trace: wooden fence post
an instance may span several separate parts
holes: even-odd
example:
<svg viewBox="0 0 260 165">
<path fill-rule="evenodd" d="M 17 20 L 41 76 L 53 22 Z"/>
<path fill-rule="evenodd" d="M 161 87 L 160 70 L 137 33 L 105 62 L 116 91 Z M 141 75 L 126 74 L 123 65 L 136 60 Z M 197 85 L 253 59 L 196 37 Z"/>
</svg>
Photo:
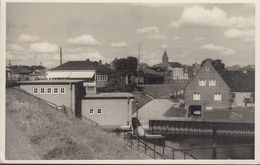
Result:
<svg viewBox="0 0 260 165">
<path fill-rule="evenodd" d="M 172 153 L 173 159 L 175 159 L 174 150 L 174 148 L 172 148 Z"/>
<path fill-rule="evenodd" d="M 138 151 L 139 149 L 139 136 L 137 134 L 138 146 Z"/>
<path fill-rule="evenodd" d="M 147 139 L 145 137 L 145 153 L 147 153 Z"/>
<path fill-rule="evenodd" d="M 154 159 L 155 157 L 155 142 L 154 144 Z"/>
</svg>

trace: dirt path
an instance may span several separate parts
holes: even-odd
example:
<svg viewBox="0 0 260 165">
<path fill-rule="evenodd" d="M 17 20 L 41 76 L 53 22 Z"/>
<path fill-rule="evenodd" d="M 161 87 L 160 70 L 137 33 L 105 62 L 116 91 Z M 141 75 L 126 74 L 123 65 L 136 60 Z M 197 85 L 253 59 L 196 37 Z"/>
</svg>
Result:
<svg viewBox="0 0 260 165">
<path fill-rule="evenodd" d="M 6 118 L 6 145 L 5 154 L 6 160 L 32 160 L 39 159 L 37 152 L 34 152 L 35 150 L 31 144 L 30 144 L 29 140 L 28 138 L 27 140 L 22 131 L 18 129 L 15 124 L 14 121 L 13 122 L 10 115 L 9 117 L 7 113 Z"/>
</svg>

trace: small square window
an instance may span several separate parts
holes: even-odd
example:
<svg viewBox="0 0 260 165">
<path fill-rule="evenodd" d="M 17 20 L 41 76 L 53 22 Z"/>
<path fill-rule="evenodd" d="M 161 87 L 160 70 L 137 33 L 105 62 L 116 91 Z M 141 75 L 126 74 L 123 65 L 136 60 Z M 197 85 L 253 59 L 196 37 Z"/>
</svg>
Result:
<svg viewBox="0 0 260 165">
<path fill-rule="evenodd" d="M 221 101 L 222 99 L 222 94 L 220 93 L 215 93 L 214 96 L 214 100 L 217 101 Z"/>
<path fill-rule="evenodd" d="M 53 92 L 54 94 L 58 94 L 58 88 L 53 88 Z"/>
<path fill-rule="evenodd" d="M 47 94 L 51 94 L 52 92 L 52 88 L 47 88 Z"/>
<path fill-rule="evenodd" d="M 40 88 L 40 94 L 44 94 L 45 92 L 45 88 Z"/>
<path fill-rule="evenodd" d="M 65 94 L 65 88 L 63 86 L 61 89 L 60 87 L 60 92 L 61 94 Z"/>
<path fill-rule="evenodd" d="M 98 114 L 101 114 L 102 113 L 102 109 L 100 108 L 98 108 L 97 111 Z"/>
<path fill-rule="evenodd" d="M 94 114 L 94 109 L 92 108 L 90 108 L 89 111 L 90 114 Z"/>
<path fill-rule="evenodd" d="M 209 81 L 209 86 L 216 86 L 216 79 L 212 78 L 210 78 Z"/>
<path fill-rule="evenodd" d="M 206 79 L 200 78 L 199 81 L 199 86 L 206 86 Z"/>
<path fill-rule="evenodd" d="M 200 93 L 193 93 L 193 100 L 200 100 Z"/>
<path fill-rule="evenodd" d="M 38 94 L 39 93 L 38 88 L 33 88 L 33 94 Z"/>
</svg>

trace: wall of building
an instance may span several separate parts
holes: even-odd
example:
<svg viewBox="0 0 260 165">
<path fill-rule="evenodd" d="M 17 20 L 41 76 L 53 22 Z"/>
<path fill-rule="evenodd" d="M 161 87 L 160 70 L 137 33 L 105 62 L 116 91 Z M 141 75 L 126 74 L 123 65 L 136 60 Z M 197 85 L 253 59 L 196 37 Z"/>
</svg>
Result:
<svg viewBox="0 0 260 165">
<path fill-rule="evenodd" d="M 20 88 L 29 93 L 35 96 L 53 103 L 59 106 L 64 105 L 70 108 L 75 110 L 75 85 L 72 84 L 72 88 L 70 88 L 70 84 L 22 84 L 21 83 Z M 65 88 L 65 92 L 64 94 L 60 94 L 60 90 L 58 94 L 54 94 L 53 92 L 53 88 L 55 87 L 59 88 L 63 87 Z M 39 93 L 38 94 L 34 94 L 33 92 L 33 88 L 37 88 L 39 89 Z M 47 88 L 50 88 L 48 87 L 52 88 L 52 92 L 51 94 L 47 94 Z M 40 94 L 40 88 L 45 88 L 45 92 L 44 94 Z"/>
<path fill-rule="evenodd" d="M 98 98 L 96 99 L 82 99 L 82 115 L 91 119 L 97 122 L 102 126 L 115 127 L 125 126 L 130 124 L 132 116 L 131 117 L 132 111 L 132 101 L 127 99 L 102 99 Z M 102 113 L 98 115 L 97 111 L 98 107 L 102 109 Z M 90 113 L 90 109 L 93 108 L 95 113 L 91 114 Z"/>
<path fill-rule="evenodd" d="M 185 96 L 185 104 L 188 108 L 189 105 L 201 105 L 202 109 L 227 108 L 232 105 L 231 104 L 230 100 L 231 96 L 231 93 L 229 88 L 222 78 L 210 63 L 206 62 L 206 63 L 188 85 L 186 86 L 185 91 L 184 98 Z M 207 81 L 211 78 L 215 78 L 216 80 L 216 86 L 209 86 L 209 81 Z M 214 98 L 214 93 L 221 93 L 221 101 L 215 101 Z M 206 79 L 206 86 L 199 86 L 199 79 L 202 78 Z M 200 100 L 193 100 L 193 93 L 196 92 L 200 93 Z M 206 67 L 208 67 L 209 71 L 206 71 Z"/>
<path fill-rule="evenodd" d="M 251 92 L 233 92 L 235 95 L 233 105 L 236 106 L 240 106 L 245 107 L 244 97 L 245 98 L 250 98 Z"/>
</svg>

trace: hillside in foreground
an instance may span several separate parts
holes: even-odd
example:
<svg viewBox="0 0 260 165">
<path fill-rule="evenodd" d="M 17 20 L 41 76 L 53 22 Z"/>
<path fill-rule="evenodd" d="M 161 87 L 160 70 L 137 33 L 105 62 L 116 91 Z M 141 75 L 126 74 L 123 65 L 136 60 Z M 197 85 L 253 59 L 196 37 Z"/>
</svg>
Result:
<svg viewBox="0 0 260 165">
<path fill-rule="evenodd" d="M 149 159 L 148 156 L 133 149 L 131 149 L 124 145 L 123 139 L 112 133 L 105 132 L 93 127 L 89 124 L 81 120 L 57 111 L 50 106 L 34 97 L 31 96 L 12 88 L 7 88 L 6 95 L 6 159 L 57 159 L 61 160 L 68 159 L 76 160 L 111 159 Z"/>
</svg>

